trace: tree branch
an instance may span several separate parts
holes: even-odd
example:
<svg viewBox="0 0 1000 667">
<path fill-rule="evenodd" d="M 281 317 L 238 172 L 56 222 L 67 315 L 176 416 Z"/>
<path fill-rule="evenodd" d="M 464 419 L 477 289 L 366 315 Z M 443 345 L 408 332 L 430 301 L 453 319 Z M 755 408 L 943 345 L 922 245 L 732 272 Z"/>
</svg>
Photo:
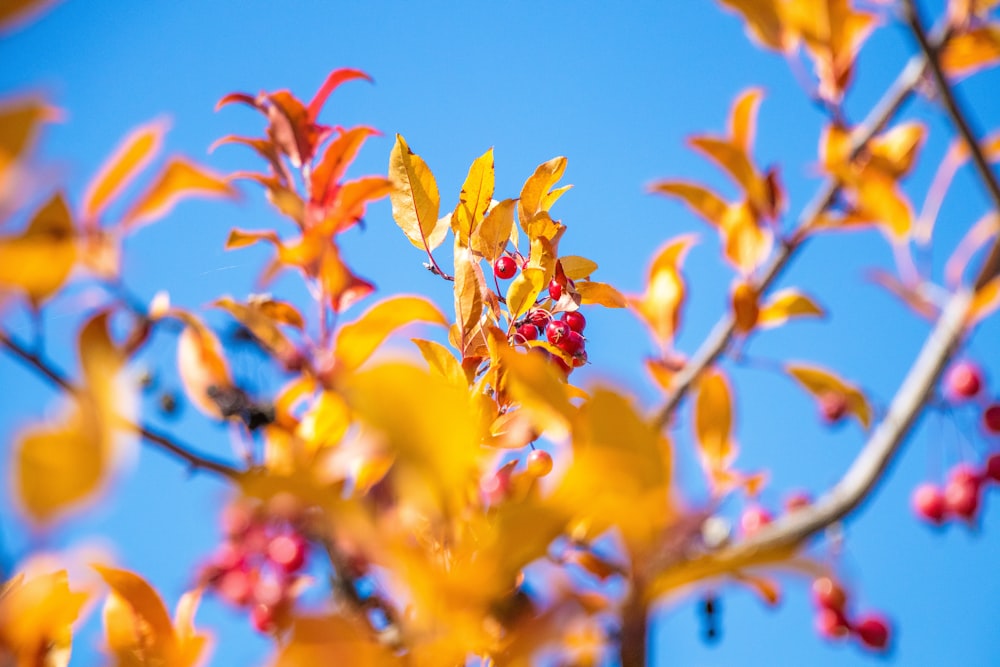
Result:
<svg viewBox="0 0 1000 667">
<path fill-rule="evenodd" d="M 210 472 L 234 480 L 240 474 L 239 470 L 223 462 L 195 452 L 192 448 L 179 443 L 169 436 L 146 426 L 122 419 L 120 424 L 122 428 L 137 434 L 154 447 L 186 462 L 192 469 Z M 70 393 L 76 392 L 76 388 L 68 378 L 37 353 L 31 352 L 22 344 L 16 341 L 5 332 L 0 331 L 0 345 L 7 349 L 12 355 L 51 383 Z"/>
<path fill-rule="evenodd" d="M 665 426 L 698 377 L 726 351 L 731 343 L 735 332 L 735 319 L 728 312 L 719 321 L 693 356 L 678 373 L 671 390 L 654 416 L 654 422 L 661 427 Z M 887 91 L 852 135 L 851 155 L 856 156 L 873 136 L 879 132 L 894 116 L 913 92 L 923 75 L 927 65 L 927 58 L 922 54 L 912 57 Z M 806 240 L 811 227 L 820 214 L 834 202 L 841 187 L 835 179 L 829 179 L 821 187 L 800 214 L 796 231 L 779 248 L 761 274 L 755 286 L 762 296 L 774 283 Z M 949 34 L 944 33 L 934 43 L 944 43 Z"/>
<path fill-rule="evenodd" d="M 925 30 L 914 0 L 906 0 L 903 5 L 905 17 L 926 59 L 930 65 L 930 70 L 943 104 L 954 126 L 968 148 L 981 180 L 993 202 L 994 209 L 1000 212 L 1000 185 L 985 156 L 968 114 L 964 112 L 955 91 L 949 83 L 941 65 L 939 57 L 940 45 L 932 43 Z M 974 285 L 977 290 L 1000 273 L 1000 246 L 994 244 L 981 272 Z"/>
</svg>

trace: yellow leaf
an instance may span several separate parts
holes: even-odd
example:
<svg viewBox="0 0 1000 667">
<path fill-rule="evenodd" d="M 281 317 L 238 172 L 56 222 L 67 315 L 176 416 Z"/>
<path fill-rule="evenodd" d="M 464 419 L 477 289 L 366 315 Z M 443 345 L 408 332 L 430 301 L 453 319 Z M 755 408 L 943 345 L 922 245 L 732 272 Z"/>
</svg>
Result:
<svg viewBox="0 0 1000 667">
<path fill-rule="evenodd" d="M 722 228 L 723 220 L 728 206 L 725 201 L 712 191 L 699 185 L 677 181 L 659 181 L 650 186 L 650 192 L 678 197 L 707 222 L 717 228 Z"/>
<path fill-rule="evenodd" d="M 387 648 L 370 638 L 370 631 L 359 623 L 344 616 L 329 615 L 325 616 L 299 616 L 294 619 L 289 640 L 280 644 L 278 654 L 274 663 L 275 667 L 304 667 L 314 665 L 363 665 L 373 667 L 384 667 L 402 664 Z"/>
<path fill-rule="evenodd" d="M 76 623 L 89 595 L 82 592 L 75 592 L 70 589 L 67 571 L 30 575 L 22 574 L 0 586 L 0 656 L 6 665 L 24 667 L 64 667 L 68 663 L 72 640 L 72 625 Z"/>
<path fill-rule="evenodd" d="M 770 328 L 782 325 L 789 319 L 803 317 L 823 317 L 825 314 L 822 308 L 815 304 L 810 297 L 793 288 L 789 288 L 774 293 L 762 307 L 758 321 L 758 325 L 762 328 Z"/>
<path fill-rule="evenodd" d="M 794 34 L 788 30 L 783 10 L 785 3 L 775 0 L 721 0 L 722 4 L 741 14 L 746 22 L 748 31 L 755 40 L 762 45 L 777 51 L 790 51 L 795 43 Z"/>
<path fill-rule="evenodd" d="M 839 394 L 846 399 L 848 412 L 857 418 L 860 424 L 866 429 L 870 427 L 872 416 L 872 410 L 865 396 L 859 389 L 826 370 L 818 367 L 800 364 L 786 364 L 785 369 L 793 378 L 819 401 L 830 394 Z"/>
<path fill-rule="evenodd" d="M 748 154 L 729 140 L 708 136 L 697 136 L 691 138 L 689 143 L 696 149 L 712 160 L 729 175 L 736 184 L 741 187 L 748 197 L 755 202 L 764 200 L 763 182 L 752 163 Z"/>
<path fill-rule="evenodd" d="M 685 287 L 680 271 L 685 256 L 695 241 L 694 235 L 684 235 L 667 242 L 658 251 L 649 269 L 646 291 L 642 296 L 632 302 L 633 307 L 650 329 L 655 340 L 664 348 L 669 346 L 680 325 L 681 311 L 686 295 Z"/>
<path fill-rule="evenodd" d="M 967 76 L 981 69 L 994 66 L 1000 59 L 1000 24 L 994 22 L 980 26 L 959 34 L 949 39 L 940 55 L 942 68 L 949 76 L 957 78 Z"/>
<path fill-rule="evenodd" d="M 492 264 L 502 253 L 506 246 L 513 227 L 516 202 L 511 199 L 505 199 L 494 206 L 485 217 L 471 238 L 471 248 Z"/>
<path fill-rule="evenodd" d="M 539 295 L 546 284 L 544 269 L 528 267 L 522 270 L 512 282 L 508 289 L 506 299 L 509 312 L 512 320 L 518 319 L 534 305 Z"/>
<path fill-rule="evenodd" d="M 105 435 L 99 422 L 93 413 L 94 407 L 74 406 L 74 411 L 64 422 L 54 426 L 36 426 L 25 431 L 16 441 L 11 483 L 23 508 L 30 518 L 37 522 L 48 523 L 93 496 L 105 478 L 106 458 L 102 445 Z"/>
<path fill-rule="evenodd" d="M 478 262 L 469 249 L 461 246 L 457 237 L 454 252 L 454 305 L 456 317 L 456 323 L 459 329 L 459 348 L 464 358 L 469 340 L 475 329 L 479 326 L 483 313 L 483 295 L 484 289 L 482 285 L 481 270 Z"/>
<path fill-rule="evenodd" d="M 56 112 L 39 98 L 33 97 L 19 97 L 3 102 L 0 106 L 0 202 L 7 193 L 7 187 L 16 185 L 16 179 L 12 178 L 8 180 L 8 170 L 34 145 L 41 123 L 53 120 L 56 116 Z M 0 9 L 0 23 L 2 19 L 2 9 Z"/>
<path fill-rule="evenodd" d="M 580 281 L 575 284 L 576 289 L 580 295 L 581 299 L 581 304 L 597 304 L 611 308 L 625 308 L 628 304 L 626 297 L 620 293 L 617 289 L 608 284 L 604 283 L 588 281 Z"/>
<path fill-rule="evenodd" d="M 733 144 L 739 149 L 748 154 L 752 148 L 754 143 L 757 111 L 763 94 L 762 90 L 758 88 L 750 88 L 742 93 L 734 104 L 730 118 L 730 134 Z"/>
<path fill-rule="evenodd" d="M 307 444 L 307 453 L 311 455 L 322 448 L 334 447 L 341 441 L 351 422 L 350 412 L 342 396 L 332 391 L 323 391 L 303 417 L 295 433 Z"/>
<path fill-rule="evenodd" d="M 59 192 L 35 213 L 27 228 L 20 235 L 0 237 L 0 289 L 9 288 L 20 290 L 37 307 L 60 290 L 69 277 L 78 255 L 73 222 L 69 208 L 63 195 Z"/>
<path fill-rule="evenodd" d="M 546 199 L 554 185 L 561 179 L 566 167 L 567 161 L 565 157 L 556 157 L 538 166 L 532 176 L 528 178 L 523 187 L 518 202 L 518 210 L 519 220 L 523 228 L 527 231 L 526 225 L 537 213 L 547 210 L 547 204 Z"/>
<path fill-rule="evenodd" d="M 564 256 L 559 258 L 559 261 L 567 278 L 574 281 L 588 279 L 598 269 L 598 265 L 593 261 L 583 257 L 577 256 Z"/>
<path fill-rule="evenodd" d="M 419 339 L 411 339 L 417 346 L 429 366 L 430 370 L 446 380 L 458 386 L 467 386 L 468 384 L 465 374 L 459 362 L 446 347 L 434 341 Z"/>
<path fill-rule="evenodd" d="M 710 369 L 697 381 L 694 409 L 694 425 L 695 433 L 702 464 L 712 479 L 729 470 L 737 452 L 736 444 L 733 439 L 733 413 L 731 391 L 726 377 L 719 369 Z"/>
<path fill-rule="evenodd" d="M 469 239 L 473 239 L 476 229 L 482 221 L 492 201 L 495 183 L 493 148 L 488 151 L 474 161 L 469 170 L 461 191 L 455 217 L 452 223 L 455 227 L 455 234 L 462 239 L 465 245 L 469 245 Z M 491 262 L 495 257 L 487 257 Z M 509 231 L 503 237 L 509 235 Z"/>
<path fill-rule="evenodd" d="M 374 305 L 354 321 L 342 327 L 334 344 L 335 355 L 338 365 L 342 369 L 352 370 L 361 366 L 393 331 L 407 325 L 420 322 L 447 326 L 448 322 L 446 318 L 434 304 L 422 297 L 414 296 L 396 296 L 384 300 Z"/>
<path fill-rule="evenodd" d="M 882 178 L 871 177 L 858 181 L 857 186 L 857 213 L 878 225 L 893 241 L 903 241 L 908 237 L 913 226 L 914 216 L 909 200 L 897 183 Z"/>
<path fill-rule="evenodd" d="M 210 642 L 210 636 L 203 634 L 198 634 L 194 626 L 194 619 L 202 594 L 202 589 L 198 588 L 185 593 L 180 597 L 175 612 L 174 620 L 176 641 L 175 654 L 175 664 L 179 667 L 189 667 L 200 664 Z"/>
<path fill-rule="evenodd" d="M 417 155 L 412 152 L 402 136 L 397 134 L 396 141 L 390 154 L 389 177 L 394 189 L 390 196 L 393 218 L 414 246 L 430 252 L 442 243 L 448 228 L 448 219 L 443 217 L 439 222 L 440 195 L 434 176 L 424 161 Z"/>
<path fill-rule="evenodd" d="M 222 413 L 214 400 L 209 396 L 210 392 L 223 391 L 233 386 L 229 370 L 221 344 L 213 332 L 191 315 L 184 319 L 187 325 L 178 338 L 177 351 L 177 361 L 180 378 L 190 400 L 204 413 L 215 418 L 223 418 Z"/>
<path fill-rule="evenodd" d="M 570 402 L 567 386 L 550 361 L 533 352 L 523 353 L 502 344 L 498 349 L 499 357 L 496 361 L 500 375 L 499 388 L 506 396 L 520 406 L 537 432 L 548 431 L 551 438 L 563 434 L 572 422 L 576 410 Z"/>
<path fill-rule="evenodd" d="M 255 302 L 244 304 L 236 302 L 231 297 L 225 296 L 216 300 L 212 305 L 222 309 L 229 313 L 239 322 L 248 329 L 263 347 L 282 360 L 290 359 L 296 352 L 295 347 L 285 334 L 279 329 L 276 322 L 269 317 L 259 308 Z"/>
<path fill-rule="evenodd" d="M 250 246 L 262 241 L 267 241 L 275 245 L 279 245 L 280 241 L 276 234 L 272 231 L 248 231 L 236 229 L 232 229 L 225 243 L 225 249 L 230 250 Z"/>
<path fill-rule="evenodd" d="M 96 220 L 115 196 L 119 194 L 157 154 L 162 143 L 162 138 L 169 126 L 165 120 L 157 120 L 138 128 L 129 134 L 90 182 L 83 200 L 82 209 L 85 220 Z"/>
<path fill-rule="evenodd" d="M 747 201 L 728 206 L 723 223 L 722 233 L 726 258 L 746 277 L 760 266 L 769 256 L 773 246 L 773 234 L 770 229 L 762 226 Z"/>
<path fill-rule="evenodd" d="M 902 123 L 875 137 L 869 143 L 869 159 L 864 169 L 877 171 L 888 176 L 893 179 L 898 179 L 909 173 L 915 162 L 920 148 L 926 137 L 926 127 L 918 122 Z"/>
<path fill-rule="evenodd" d="M 164 168 L 157 179 L 124 216 L 121 223 L 125 229 L 156 220 L 166 215 L 179 200 L 191 196 L 236 198 L 238 191 L 223 177 L 215 174 L 183 158 L 172 158 Z"/>
<path fill-rule="evenodd" d="M 92 566 L 111 589 L 105 608 L 105 628 L 110 647 L 117 653 L 127 653 L 139 650 L 145 651 L 150 661 L 169 664 L 177 643 L 173 625 L 166 608 L 156 591 L 141 577 L 129 571 L 93 564 Z"/>
</svg>

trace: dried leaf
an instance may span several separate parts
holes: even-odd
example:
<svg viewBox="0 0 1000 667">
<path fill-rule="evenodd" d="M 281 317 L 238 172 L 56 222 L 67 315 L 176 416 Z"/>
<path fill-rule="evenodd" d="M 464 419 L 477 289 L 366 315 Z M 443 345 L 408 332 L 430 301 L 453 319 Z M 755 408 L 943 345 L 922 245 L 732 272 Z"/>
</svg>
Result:
<svg viewBox="0 0 1000 667">
<path fill-rule="evenodd" d="M 423 160 L 411 151 L 402 136 L 397 134 L 395 143 L 390 155 L 389 176 L 395 190 L 390 195 L 393 219 L 414 245 L 429 252 L 441 244 L 448 229 L 447 220 L 443 225 L 439 221 L 440 198 L 436 182 L 432 173 Z"/>
<path fill-rule="evenodd" d="M 20 235 L 0 237 L 0 289 L 9 288 L 19 290 L 37 307 L 59 291 L 69 277 L 78 255 L 73 220 L 65 198 L 61 193 L 57 193 L 35 213 L 28 226 Z"/>
<path fill-rule="evenodd" d="M 870 428 L 872 417 L 872 410 L 864 394 L 856 387 L 846 382 L 831 372 L 819 367 L 800 364 L 786 364 L 785 371 L 819 401 L 829 394 L 838 394 L 846 398 L 848 413 L 854 416 L 865 429 Z"/>
<path fill-rule="evenodd" d="M 412 296 L 396 296 L 384 300 L 374 305 L 352 322 L 341 328 L 334 345 L 334 352 L 339 368 L 351 370 L 358 368 L 372 355 L 377 348 L 393 331 L 404 326 L 419 322 L 447 326 L 449 322 L 435 305 L 422 297 Z"/>
<path fill-rule="evenodd" d="M 169 212 L 178 201 L 184 198 L 194 196 L 222 197 L 235 198 L 238 192 L 221 176 L 215 174 L 183 158 L 173 158 L 161 172 L 158 178 L 123 217 L 121 224 L 126 229 L 161 218 Z"/>
<path fill-rule="evenodd" d="M 115 197 L 144 169 L 160 150 L 163 137 L 168 128 L 168 123 L 163 120 L 157 120 L 136 129 L 129 134 L 105 162 L 89 184 L 83 200 L 82 211 L 85 220 L 96 220 Z"/>
<path fill-rule="evenodd" d="M 782 325 L 790 319 L 802 317 L 825 317 L 824 310 L 814 303 L 812 299 L 803 293 L 793 288 L 788 288 L 774 293 L 761 308 L 758 320 L 758 326 L 762 328 L 770 328 Z"/>
</svg>

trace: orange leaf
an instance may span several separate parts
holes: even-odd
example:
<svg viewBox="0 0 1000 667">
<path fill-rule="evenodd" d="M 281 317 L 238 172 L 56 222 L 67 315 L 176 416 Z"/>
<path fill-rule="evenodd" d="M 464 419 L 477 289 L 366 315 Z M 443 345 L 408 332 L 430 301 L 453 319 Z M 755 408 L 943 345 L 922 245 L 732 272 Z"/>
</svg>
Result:
<svg viewBox="0 0 1000 667">
<path fill-rule="evenodd" d="M 41 123 L 54 120 L 57 116 L 55 110 L 48 106 L 38 97 L 20 97 L 0 103 L 0 197 L 8 193 L 4 192 L 10 166 L 18 161 L 34 144 Z"/>
<path fill-rule="evenodd" d="M 738 332 L 745 334 L 753 330 L 757 324 L 760 313 L 759 294 L 755 288 L 747 282 L 739 281 L 734 286 L 731 297 L 736 328 Z"/>
<path fill-rule="evenodd" d="M 554 185 L 561 179 L 566 167 L 567 161 L 566 157 L 556 157 L 538 166 L 532 176 L 528 178 L 522 188 L 518 202 L 518 215 L 521 226 L 527 231 L 526 224 L 538 213 L 547 209 L 554 199 L 547 202 L 546 199 Z"/>
<path fill-rule="evenodd" d="M 733 438 L 733 413 L 731 391 L 726 377 L 719 369 L 710 369 L 697 381 L 694 408 L 694 424 L 695 434 L 703 467 L 713 480 L 728 471 L 736 455 L 737 448 Z"/>
<path fill-rule="evenodd" d="M 91 181 L 84 196 L 82 207 L 84 219 L 92 221 L 96 220 L 115 196 L 119 194 L 159 152 L 163 137 L 168 128 L 168 123 L 164 120 L 157 120 L 138 128 L 129 134 L 117 148 L 112 156 L 108 158 Z"/>
<path fill-rule="evenodd" d="M 649 269 L 646 290 L 641 297 L 632 299 L 632 306 L 650 329 L 655 339 L 663 349 L 669 346 L 680 325 L 681 312 L 686 296 L 686 289 L 680 272 L 680 268 L 688 251 L 695 241 L 694 235 L 686 235 L 675 238 L 663 245 L 657 253 Z"/>
<path fill-rule="evenodd" d="M 761 308 L 758 324 L 761 328 L 770 328 L 782 325 L 790 319 L 802 317 L 822 317 L 826 314 L 810 297 L 793 288 L 789 288 L 774 293 Z"/>
<path fill-rule="evenodd" d="M 722 4 L 741 14 L 747 25 L 747 30 L 754 39 L 762 45 L 777 51 L 790 51 L 795 43 L 794 35 L 787 27 L 783 9 L 785 3 L 772 0 L 721 0 Z"/>
<path fill-rule="evenodd" d="M 177 357 L 178 369 L 182 383 L 189 398 L 201 411 L 215 418 L 222 418 L 223 416 L 217 404 L 209 395 L 210 391 L 224 390 L 233 387 L 228 365 L 224 356 L 221 344 L 214 333 L 193 316 L 185 317 L 186 326 L 178 338 Z"/>
<path fill-rule="evenodd" d="M 280 241 L 276 234 L 272 231 L 247 231 L 236 229 L 232 229 L 225 243 L 225 249 L 230 250 L 249 246 L 261 241 L 267 241 L 275 245 L 279 245 Z"/>
<path fill-rule="evenodd" d="M 105 608 L 105 628 L 111 649 L 117 653 L 129 653 L 143 648 L 149 660 L 169 663 L 176 645 L 176 638 L 173 626 L 167 610 L 157 592 L 141 577 L 129 571 L 93 564 L 92 566 L 112 590 Z"/>
<path fill-rule="evenodd" d="M 390 194 L 393 218 L 414 246 L 430 252 L 442 243 L 448 228 L 447 218 L 439 219 L 440 198 L 437 185 L 433 175 L 424 161 L 417 155 L 412 152 L 401 135 L 397 134 L 396 141 L 390 154 L 389 177 L 395 190 Z"/>
<path fill-rule="evenodd" d="M 577 256 L 564 256 L 559 258 L 559 261 L 567 278 L 574 281 L 588 279 L 598 269 L 598 265 L 593 261 L 583 257 Z"/>
<path fill-rule="evenodd" d="M 506 299 L 508 309 L 512 320 L 518 319 L 533 306 L 546 283 L 544 270 L 540 268 L 528 267 L 523 269 L 511 283 L 508 289 Z"/>
<path fill-rule="evenodd" d="M 949 76 L 957 78 L 968 76 L 981 69 L 994 66 L 1000 61 L 1000 24 L 993 22 L 959 34 L 951 38 L 946 44 L 940 55 L 942 68 Z"/>
<path fill-rule="evenodd" d="M 446 347 L 434 341 L 419 339 L 411 339 L 417 346 L 423 357 L 427 362 L 431 371 L 458 386 L 467 386 L 468 382 L 460 363 Z"/>
<path fill-rule="evenodd" d="M 870 428 L 872 417 L 872 410 L 865 395 L 856 387 L 846 382 L 834 374 L 824 369 L 818 367 L 800 364 L 786 364 L 785 369 L 793 378 L 819 401 L 823 400 L 828 394 L 839 394 L 846 399 L 848 412 L 854 416 L 865 429 Z"/>
<path fill-rule="evenodd" d="M 323 230 L 336 234 L 346 230 L 363 218 L 368 203 L 386 196 L 392 192 L 392 184 L 387 178 L 376 176 L 368 176 L 345 182 L 338 188 L 336 196 L 326 210 Z"/>
<path fill-rule="evenodd" d="M 0 6 L 0 34 L 7 34 L 12 32 L 29 22 L 58 2 L 58 0 L 5 0 Z"/>
<path fill-rule="evenodd" d="M 335 311 L 339 313 L 343 312 L 355 303 L 366 297 L 374 291 L 375 287 L 372 283 L 354 274 L 341 259 L 339 251 L 334 244 L 328 242 L 323 245 L 319 268 L 319 278 L 324 292 Z M 317 239 L 304 239 L 306 256 L 311 252 L 308 241 L 313 241 Z"/>
<path fill-rule="evenodd" d="M 262 307 L 268 301 L 263 299 L 251 300 L 245 304 L 237 302 L 230 297 L 225 296 L 216 300 L 212 305 L 226 311 L 250 331 L 263 347 L 280 360 L 290 360 L 296 353 L 295 346 L 281 330 L 278 326 L 279 322 L 270 317 Z M 277 302 L 285 307 L 284 312 L 298 318 L 301 324 L 301 315 L 289 305 Z"/>
<path fill-rule="evenodd" d="M 722 227 L 727 205 L 723 199 L 710 190 L 699 185 L 677 181 L 661 181 L 650 185 L 650 192 L 678 197 L 707 222 L 718 228 Z"/>
<path fill-rule="evenodd" d="M 77 621 L 89 596 L 86 592 L 71 591 L 67 571 L 61 570 L 49 573 L 20 574 L 0 585 L 0 648 L 6 665 L 56 667 L 68 665 L 72 641 L 72 627 Z"/>
<path fill-rule="evenodd" d="M 761 226 L 750 205 L 746 202 L 739 202 L 728 206 L 724 217 L 721 232 L 724 243 L 724 251 L 727 259 L 745 276 L 749 275 L 767 259 L 773 246 L 773 234 L 770 229 Z"/>
<path fill-rule="evenodd" d="M 309 121 L 314 123 L 331 93 L 342 84 L 348 81 L 358 79 L 362 79 L 372 82 L 372 78 L 364 72 L 359 70 L 346 68 L 343 68 L 332 71 L 329 75 L 308 105 L 308 117 Z"/>
<path fill-rule="evenodd" d="M 587 281 L 580 281 L 575 284 L 575 288 L 580 296 L 582 305 L 591 304 L 598 304 L 610 308 L 622 308 L 627 307 L 628 301 L 626 297 L 620 293 L 617 289 L 606 283 Z"/>
<path fill-rule="evenodd" d="M 515 200 L 506 199 L 493 206 L 471 236 L 471 248 L 492 264 L 502 253 L 506 246 L 514 223 Z"/>
<path fill-rule="evenodd" d="M 351 370 L 358 368 L 372 355 L 377 348 L 394 330 L 413 323 L 420 322 L 447 326 L 448 322 L 446 318 L 434 304 L 424 298 L 415 296 L 396 296 L 384 300 L 374 305 L 352 322 L 341 328 L 334 345 L 334 352 L 339 368 Z"/>
<path fill-rule="evenodd" d="M 152 186 L 145 192 L 122 219 L 122 226 L 126 229 L 155 220 L 167 214 L 180 199 L 192 196 L 237 197 L 237 192 L 224 178 L 206 170 L 182 158 L 174 158 L 168 163 Z"/>
<path fill-rule="evenodd" d="M 322 205 L 328 205 L 338 190 L 338 183 L 368 137 L 379 134 L 377 130 L 369 127 L 359 126 L 345 131 L 328 145 L 321 158 L 311 174 L 311 200 Z"/>
<path fill-rule="evenodd" d="M 37 307 L 59 291 L 68 279 L 78 256 L 78 252 L 73 221 L 68 205 L 62 193 L 57 193 L 35 213 L 28 226 L 20 235 L 0 237 L 0 292 L 5 288 L 11 288 L 21 291 Z"/>
<path fill-rule="evenodd" d="M 968 325 L 970 327 L 974 326 L 982 320 L 1000 308 L 1000 277 L 994 277 L 977 291 L 972 302 L 967 319 Z"/>
</svg>

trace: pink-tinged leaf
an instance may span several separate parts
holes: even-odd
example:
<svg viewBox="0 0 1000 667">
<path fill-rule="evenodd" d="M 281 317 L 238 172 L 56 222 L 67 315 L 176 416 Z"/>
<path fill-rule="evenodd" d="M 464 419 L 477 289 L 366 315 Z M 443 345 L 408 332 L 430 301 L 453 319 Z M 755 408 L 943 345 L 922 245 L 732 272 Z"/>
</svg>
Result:
<svg viewBox="0 0 1000 667">
<path fill-rule="evenodd" d="M 151 187 L 145 192 L 122 219 L 122 226 L 126 229 L 161 218 L 169 212 L 177 202 L 185 198 L 194 196 L 205 197 L 221 197 L 236 198 L 238 191 L 223 177 L 207 170 L 183 158 L 174 158 L 167 164 Z"/>
<path fill-rule="evenodd" d="M 241 103 L 259 109 L 259 106 L 255 97 L 245 93 L 237 93 L 229 93 L 219 100 L 215 108 L 216 111 L 229 104 L 236 103 Z"/>
<path fill-rule="evenodd" d="M 870 280 L 887 290 L 902 301 L 919 315 L 930 321 L 935 320 L 939 314 L 940 309 L 925 293 L 923 282 L 915 285 L 907 285 L 894 276 L 884 271 L 875 269 L 869 272 L 868 276 Z"/>
<path fill-rule="evenodd" d="M 373 83 L 372 78 L 367 74 L 359 70 L 346 68 L 342 68 L 333 71 L 329 75 L 308 105 L 308 117 L 311 122 L 315 122 L 319 114 L 331 93 L 342 84 L 348 81 L 358 79 L 363 79 Z"/>
<path fill-rule="evenodd" d="M 168 128 L 168 122 L 159 120 L 138 128 L 128 135 L 91 181 L 84 196 L 82 208 L 84 219 L 90 221 L 96 221 L 106 207 L 138 174 L 155 157 L 161 146 L 163 136 Z"/>
<path fill-rule="evenodd" d="M 381 134 L 376 130 L 369 127 L 359 126 L 348 130 L 332 141 L 327 147 L 311 175 L 311 200 L 325 206 L 336 195 L 337 185 L 365 141 L 369 136 Z"/>
<path fill-rule="evenodd" d="M 870 428 L 872 417 L 872 409 L 865 395 L 855 386 L 848 383 L 833 373 L 819 367 L 802 364 L 786 364 L 785 371 L 820 402 L 830 395 L 838 395 L 846 399 L 848 413 L 854 416 L 865 429 Z"/>
<path fill-rule="evenodd" d="M 278 178 L 282 184 L 286 186 L 292 182 L 293 178 L 285 162 L 283 162 L 274 144 L 266 139 L 242 137 L 233 135 L 229 135 L 216 141 L 209 147 L 210 154 L 218 147 L 226 144 L 233 143 L 244 145 L 250 147 L 268 162 L 274 176 Z"/>
<path fill-rule="evenodd" d="M 703 466 L 713 481 L 730 468 L 737 452 L 737 447 L 733 439 L 733 410 L 730 386 L 726 377 L 719 369 L 710 369 L 697 381 L 693 423 L 700 456 Z"/>
<path fill-rule="evenodd" d="M 817 305 L 809 296 L 793 288 L 789 288 L 774 293 L 761 308 L 757 324 L 762 328 L 772 328 L 785 323 L 790 319 L 804 317 L 815 317 L 822 318 L 825 314 L 822 308 Z"/>
<path fill-rule="evenodd" d="M 293 167 L 300 168 L 311 160 L 319 143 L 320 129 L 309 120 L 307 111 L 300 101 L 285 89 L 264 95 L 263 108 L 269 122 L 267 129 L 268 136 L 277 148 L 288 157 Z"/>
</svg>

